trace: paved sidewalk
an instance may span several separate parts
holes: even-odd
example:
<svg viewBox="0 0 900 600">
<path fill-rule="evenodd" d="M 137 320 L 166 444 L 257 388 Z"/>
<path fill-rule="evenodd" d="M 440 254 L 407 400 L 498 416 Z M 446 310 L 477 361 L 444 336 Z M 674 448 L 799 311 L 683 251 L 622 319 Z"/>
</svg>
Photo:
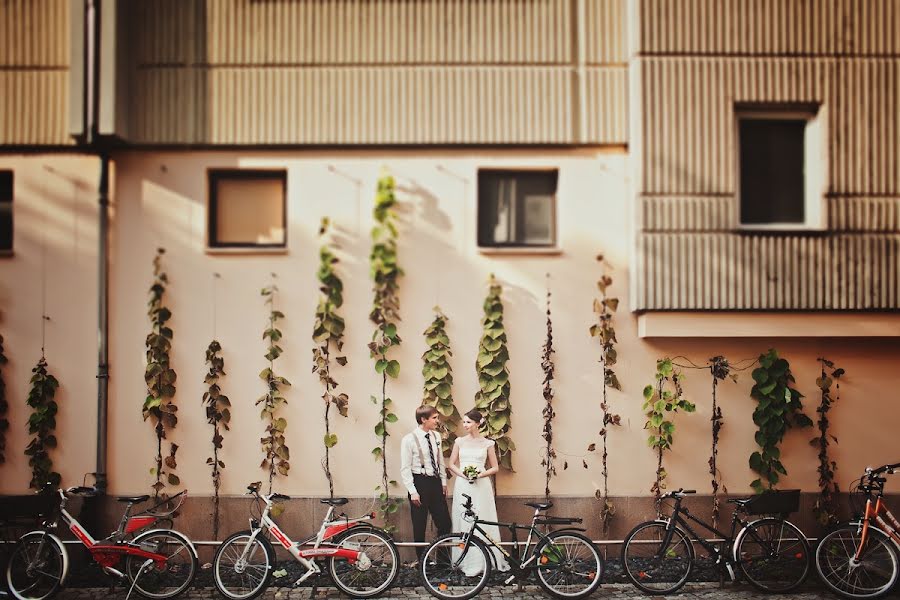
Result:
<svg viewBox="0 0 900 600">
<path fill-rule="evenodd" d="M 776 597 L 780 600 L 816 600 L 822 598 L 838 599 L 816 586 L 806 586 L 799 592 L 784 595 L 772 596 L 759 592 L 747 585 L 739 584 L 726 584 L 723 588 L 717 584 L 687 584 L 679 593 L 667 597 L 685 600 L 744 600 Z M 295 600 L 343 598 L 334 588 L 318 588 L 313 597 L 311 588 L 288 589 L 284 588 L 271 588 L 258 598 L 269 600 Z M 512 596 L 524 600 L 546 600 L 548 596 L 535 586 L 526 586 L 519 591 L 514 585 L 488 587 L 480 594 L 481 598 L 499 598 Z M 110 594 L 108 588 L 65 589 L 57 598 L 61 600 L 84 600 L 97 598 L 124 599 L 128 590 L 119 587 Z M 640 594 L 633 586 L 624 584 L 608 584 L 600 587 L 591 597 L 597 599 L 608 598 L 649 599 L 658 600 L 668 596 L 648 596 Z M 433 599 L 422 587 L 414 588 L 395 588 L 382 597 L 406 599 Z M 179 597 L 185 600 L 208 600 L 222 597 L 212 588 L 195 588 Z"/>
</svg>

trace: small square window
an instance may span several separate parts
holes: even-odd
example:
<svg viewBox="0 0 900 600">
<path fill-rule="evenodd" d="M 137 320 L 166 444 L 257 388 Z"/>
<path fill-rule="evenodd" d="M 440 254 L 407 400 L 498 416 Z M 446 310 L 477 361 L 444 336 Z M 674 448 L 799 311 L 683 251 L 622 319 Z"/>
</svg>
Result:
<svg viewBox="0 0 900 600">
<path fill-rule="evenodd" d="M 270 170 L 210 170 L 209 175 L 210 196 L 208 218 L 208 243 L 210 248 L 286 248 L 286 172 Z"/>
<path fill-rule="evenodd" d="M 13 248 L 13 172 L 8 170 L 2 170 L 0 173 L 0 253 L 8 254 L 12 252 Z"/>
<path fill-rule="evenodd" d="M 740 212 L 740 227 L 750 229 L 821 229 L 823 216 L 822 199 L 824 180 L 823 174 L 826 162 L 822 156 L 820 125 L 821 119 L 810 113 L 777 111 L 754 111 L 738 115 Z"/>
<path fill-rule="evenodd" d="M 535 171 L 495 170 L 478 170 L 478 245 L 482 247 L 554 247 L 557 242 L 556 209 L 556 197 L 558 174 L 557 170 Z"/>
</svg>

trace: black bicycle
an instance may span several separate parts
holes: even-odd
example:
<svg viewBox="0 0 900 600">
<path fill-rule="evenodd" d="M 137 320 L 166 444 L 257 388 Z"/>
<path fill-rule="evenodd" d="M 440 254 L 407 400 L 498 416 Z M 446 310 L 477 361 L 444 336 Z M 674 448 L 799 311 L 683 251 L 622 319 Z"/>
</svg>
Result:
<svg viewBox="0 0 900 600">
<path fill-rule="evenodd" d="M 748 498 L 728 500 L 737 505 L 732 517 L 730 536 L 725 534 L 692 514 L 682 503 L 683 497 L 696 491 L 679 489 L 662 496 L 658 502 L 668 498 L 675 499 L 671 517 L 645 522 L 635 527 L 625 539 L 622 551 L 622 562 L 625 573 L 636 587 L 648 594 L 666 594 L 678 590 L 687 582 L 695 562 L 693 539 L 709 553 L 712 564 L 726 571 L 732 581 L 737 579 L 737 568 L 753 586 L 765 592 L 787 592 L 794 589 L 804 581 L 810 569 L 808 541 L 801 530 L 784 518 L 799 507 L 799 490 L 774 491 Z M 712 533 L 720 542 L 707 541 L 690 527 L 685 517 Z M 741 515 L 773 515 L 750 521 Z"/>
<path fill-rule="evenodd" d="M 420 575 L 425 587 L 432 595 L 445 600 L 465 600 L 478 594 L 488 583 L 492 570 L 496 567 L 494 554 L 487 546 L 494 548 L 505 557 L 510 567 L 509 576 L 504 583 L 528 579 L 532 572 L 537 572 L 537 583 L 549 594 L 558 598 L 583 598 L 595 590 L 600 583 L 604 569 L 604 561 L 591 540 L 582 533 L 584 529 L 570 526 L 583 522 L 580 518 L 554 517 L 540 514 L 553 506 L 552 502 L 524 504 L 535 509 L 531 525 L 523 525 L 480 520 L 473 510 L 471 497 L 464 494 L 465 519 L 473 524 L 468 532 L 447 534 L 438 538 L 425 550 L 420 563 Z M 510 530 L 513 545 L 507 550 L 485 532 L 481 525 L 493 525 Z M 521 547 L 518 541 L 517 531 L 528 529 L 528 537 Z M 569 526 L 546 534 L 538 529 L 542 526 Z"/>
</svg>

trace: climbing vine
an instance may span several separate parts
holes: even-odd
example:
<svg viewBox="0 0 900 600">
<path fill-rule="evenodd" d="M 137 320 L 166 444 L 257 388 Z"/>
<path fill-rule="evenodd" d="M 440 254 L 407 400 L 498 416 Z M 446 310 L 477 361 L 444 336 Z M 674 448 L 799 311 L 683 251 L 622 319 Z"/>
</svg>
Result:
<svg viewBox="0 0 900 600">
<path fill-rule="evenodd" d="M 553 342 L 551 312 L 550 304 L 551 300 L 551 292 L 548 286 L 546 302 L 546 337 L 543 347 L 541 364 L 544 375 L 542 392 L 545 403 L 542 413 L 544 423 L 542 433 L 542 437 L 546 443 L 541 464 L 545 470 L 545 497 L 548 501 L 550 497 L 550 481 L 556 474 L 556 468 L 554 464 L 556 452 L 552 444 L 553 437 L 552 424 L 555 413 L 553 406 L 554 392 L 552 385 L 555 367 L 553 360 Z"/>
<path fill-rule="evenodd" d="M 755 383 L 751 390 L 751 397 L 757 401 L 757 406 L 753 413 L 753 421 L 759 427 L 754 439 L 762 451 L 755 451 L 750 455 L 749 467 L 760 476 L 750 484 L 757 493 L 774 488 L 781 476 L 787 473 L 781 461 L 779 446 L 788 428 L 795 426 L 806 427 L 813 425 L 811 419 L 802 413 L 801 392 L 789 386 L 794 380 L 788 361 L 779 357 L 775 349 L 770 349 L 767 353 L 759 356 L 759 366 L 751 372 Z"/>
<path fill-rule="evenodd" d="M 333 394 L 338 384 L 332 375 L 331 364 L 332 349 L 338 354 L 342 351 L 345 322 L 337 311 L 343 304 L 343 283 L 333 268 L 339 261 L 332 249 L 333 243 L 325 243 L 320 248 L 320 263 L 317 275 L 320 285 L 321 294 L 316 310 L 314 327 L 312 336 L 316 345 L 313 349 L 313 372 L 318 374 L 320 382 L 324 389 L 323 395 L 325 432 L 323 437 L 324 455 L 322 465 L 328 484 L 330 497 L 334 498 L 334 486 L 330 463 L 330 451 L 338 442 L 337 434 L 330 433 L 330 410 L 333 403 L 341 416 L 348 417 L 349 398 L 346 393 Z M 327 235 L 330 224 L 329 219 L 323 217 L 319 231 L 319 237 Z M 342 355 L 336 355 L 335 362 L 342 366 L 346 365 L 347 359 Z"/>
<path fill-rule="evenodd" d="M 162 261 L 165 250 L 159 247 L 153 261 L 153 269 L 154 281 L 149 290 L 150 296 L 148 314 L 151 321 L 151 331 L 146 338 L 146 368 L 144 376 L 147 387 L 147 395 L 142 408 L 142 416 L 145 421 L 149 419 L 154 428 L 157 439 L 157 449 L 154 468 L 150 472 L 156 476 L 156 482 L 151 486 L 155 496 L 159 496 L 167 485 L 176 486 L 180 484 L 180 478 L 174 473 L 177 466 L 176 457 L 178 445 L 170 441 L 168 455 L 163 457 L 163 441 L 177 423 L 177 406 L 174 404 L 176 373 L 170 366 L 170 354 L 173 331 L 167 324 L 173 314 L 164 304 L 164 297 L 168 280 L 167 274 L 163 270 Z"/>
<path fill-rule="evenodd" d="M 434 406 L 443 417 L 439 426 L 442 440 L 442 449 L 445 457 L 449 457 L 456 438 L 456 431 L 461 421 L 461 416 L 453 401 L 452 392 L 453 377 L 449 359 L 452 355 L 449 338 L 445 328 L 448 319 L 437 306 L 433 308 L 435 315 L 433 321 L 423 333 L 429 349 L 422 355 L 423 363 L 422 374 L 424 378 L 423 405 Z"/>
<path fill-rule="evenodd" d="M 718 382 L 730 377 L 736 382 L 736 375 L 731 374 L 731 367 L 727 359 L 722 356 L 715 356 L 710 358 L 708 362 L 712 378 L 712 404 L 711 433 L 712 441 L 710 458 L 708 462 L 713 496 L 712 521 L 713 527 L 717 526 L 720 513 L 720 505 L 719 490 L 727 494 L 727 490 L 722 481 L 721 473 L 717 466 L 718 447 L 720 432 L 724 423 L 722 411 L 717 398 L 717 390 Z"/>
<path fill-rule="evenodd" d="M 32 369 L 31 388 L 26 401 L 27 405 L 33 409 L 29 421 L 29 435 L 35 435 L 26 448 L 25 455 L 29 457 L 29 464 L 32 470 L 31 488 L 40 490 L 47 486 L 58 487 L 61 481 L 61 475 L 53 470 L 53 463 L 49 451 L 57 447 L 57 440 L 54 434 L 58 409 L 58 405 L 54 397 L 59 384 L 56 378 L 48 372 L 48 365 L 43 353 L 36 366 Z"/>
<path fill-rule="evenodd" d="M 844 369 L 834 367 L 833 361 L 820 357 L 821 372 L 820 377 L 815 381 L 821 392 L 821 401 L 817 410 L 819 417 L 817 424 L 819 431 L 819 435 L 811 440 L 811 444 L 818 448 L 819 467 L 818 467 L 820 494 L 813 509 L 817 519 L 822 526 L 831 526 L 838 522 L 836 497 L 840 492 L 838 485 L 835 481 L 836 462 L 829 457 L 828 448 L 831 441 L 838 443 L 837 438 L 828 432 L 830 424 L 828 413 L 833 404 L 840 399 L 840 379 L 845 373 Z M 832 396 L 832 384 L 835 389 Z"/>
<path fill-rule="evenodd" d="M 372 248 L 370 254 L 370 273 L 373 280 L 373 307 L 369 317 L 376 327 L 369 345 L 370 357 L 375 359 L 375 370 L 382 378 L 381 397 L 371 396 L 372 402 L 378 406 L 378 420 L 373 429 L 380 442 L 372 451 L 373 456 L 382 463 L 382 481 L 379 487 L 380 513 L 384 519 L 399 510 L 400 499 L 390 497 L 390 486 L 396 486 L 396 482 L 389 479 L 386 452 L 389 423 L 397 422 L 398 418 L 391 410 L 392 401 L 387 395 L 387 377 L 398 378 L 400 371 L 400 362 L 387 357 L 389 350 L 401 343 L 396 324 L 399 320 L 399 279 L 404 273 L 398 264 L 397 249 L 398 230 L 397 226 L 395 182 L 392 176 L 384 175 L 378 180 L 373 216 L 376 223 L 372 230 Z"/>
<path fill-rule="evenodd" d="M 590 326 L 590 336 L 600 339 L 601 357 L 600 361 L 603 371 L 601 406 L 603 418 L 603 426 L 599 433 L 601 440 L 602 490 L 598 489 L 596 494 L 601 503 L 600 515 L 604 532 L 608 531 L 610 521 L 615 512 L 615 508 L 608 496 L 608 456 L 607 435 L 609 426 L 619 426 L 622 418 L 610 410 L 608 395 L 608 389 L 621 390 L 621 385 L 612 367 L 617 361 L 617 352 L 615 346 L 617 342 L 615 329 L 612 320 L 618 306 L 618 298 L 608 296 L 608 290 L 613 281 L 609 273 L 610 267 L 601 254 L 596 257 L 603 267 L 603 271 L 597 285 L 601 297 L 593 300 L 593 311 L 598 321 Z M 591 443 L 587 450 L 592 453 L 596 448 L 596 443 Z"/>
<path fill-rule="evenodd" d="M 8 402 L 6 398 L 6 389 L 5 382 L 3 378 L 2 370 L 0 370 L 0 464 L 5 463 L 6 432 L 9 427 L 9 423 L 6 417 L 8 409 Z M 0 368 L 9 362 L 4 353 L 4 349 L 3 344 L 4 340 L 2 335 L 0 335 Z"/>
<path fill-rule="evenodd" d="M 646 443 L 657 451 L 657 465 L 655 481 L 649 490 L 658 499 L 666 487 L 667 474 L 663 466 L 663 452 L 671 449 L 674 441 L 675 423 L 671 420 L 673 414 L 680 410 L 690 413 L 695 411 L 695 405 L 684 398 L 682 384 L 683 376 L 681 371 L 675 367 L 671 359 L 665 358 L 657 361 L 656 365 L 655 384 L 647 385 L 643 391 L 644 400 L 643 409 L 647 418 L 644 428 L 651 431 Z"/>
<path fill-rule="evenodd" d="M 221 479 L 221 470 L 225 468 L 225 464 L 219 457 L 219 452 L 222 448 L 223 438 L 222 431 L 228 431 L 231 417 L 230 409 L 231 403 L 227 396 L 221 393 L 219 382 L 220 377 L 225 375 L 224 366 L 224 358 L 220 356 L 221 346 L 218 341 L 212 340 L 207 348 L 205 358 L 208 369 L 204 382 L 208 386 L 202 397 L 208 423 L 213 427 L 212 439 L 213 455 L 207 458 L 206 464 L 211 466 L 211 475 L 214 491 L 213 535 L 214 539 L 218 539 L 220 520 L 219 494 Z"/>
<path fill-rule="evenodd" d="M 503 322 L 502 287 L 492 274 L 489 280 L 489 291 L 483 305 L 484 315 L 482 322 L 483 331 L 476 361 L 476 370 L 478 375 L 479 389 L 475 397 L 475 406 L 485 418 L 487 437 L 495 441 L 500 466 L 512 472 L 512 453 L 515 449 L 515 445 L 508 434 L 511 426 L 511 413 L 509 371 L 506 365 L 509 359 L 507 347 L 507 338 Z"/>
<path fill-rule="evenodd" d="M 262 370 L 259 377 L 266 382 L 266 393 L 256 401 L 256 405 L 263 405 L 260 415 L 266 424 L 264 435 L 261 439 L 261 446 L 264 456 L 260 467 L 268 471 L 269 493 L 272 491 L 274 478 L 278 476 L 287 476 L 290 469 L 290 455 L 285 436 L 287 421 L 284 417 L 278 416 L 280 408 L 287 403 L 283 389 L 291 386 L 289 380 L 275 374 L 275 363 L 284 350 L 277 344 L 282 338 L 282 333 L 277 327 L 277 322 L 284 318 L 284 314 L 276 308 L 278 289 L 274 282 L 276 275 L 272 273 L 272 282 L 261 290 L 261 294 L 265 299 L 265 304 L 269 309 L 268 325 L 262 336 L 268 343 L 265 358 L 270 365 Z"/>
</svg>

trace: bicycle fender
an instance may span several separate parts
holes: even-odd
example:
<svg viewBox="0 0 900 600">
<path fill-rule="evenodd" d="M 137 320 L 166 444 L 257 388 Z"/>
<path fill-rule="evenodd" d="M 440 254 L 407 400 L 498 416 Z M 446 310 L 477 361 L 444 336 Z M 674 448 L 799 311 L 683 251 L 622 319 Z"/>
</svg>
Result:
<svg viewBox="0 0 900 600">
<path fill-rule="evenodd" d="M 550 533 L 556 534 L 557 533 L 574 532 L 583 533 L 587 531 L 587 529 L 582 527 L 569 527 L 565 528 L 551 531 Z"/>
<path fill-rule="evenodd" d="M 169 529 L 153 529 L 142 533 L 140 537 L 155 533 L 167 533 L 179 538 L 187 545 L 195 558 L 199 560 L 199 557 L 196 549 L 192 541 L 185 535 L 175 530 Z"/>
</svg>

